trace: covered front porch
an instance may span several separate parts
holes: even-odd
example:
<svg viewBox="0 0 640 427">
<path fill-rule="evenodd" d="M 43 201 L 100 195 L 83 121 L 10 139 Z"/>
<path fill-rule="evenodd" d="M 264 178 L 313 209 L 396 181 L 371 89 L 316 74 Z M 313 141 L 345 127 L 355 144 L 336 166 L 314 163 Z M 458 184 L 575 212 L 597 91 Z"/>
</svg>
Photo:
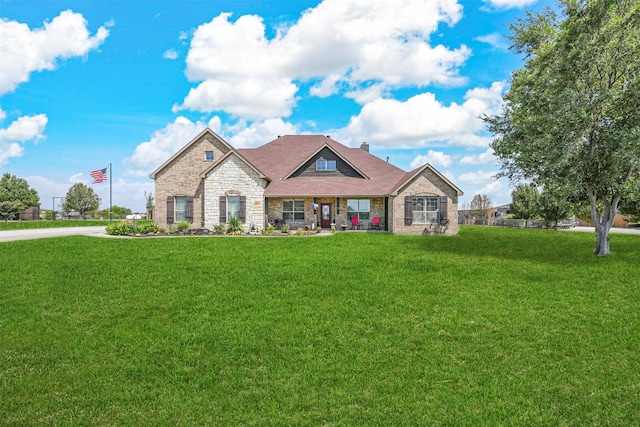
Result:
<svg viewBox="0 0 640 427">
<path fill-rule="evenodd" d="M 265 199 L 265 221 L 264 226 L 272 225 L 277 228 L 287 225 L 292 230 L 299 228 L 312 230 L 317 228 L 328 229 L 334 227 L 338 230 L 387 230 L 388 206 L 387 198 L 383 197 L 368 198 L 364 197 L 335 197 L 310 196 L 301 198 L 297 197 L 293 198 L 282 197 Z"/>
</svg>

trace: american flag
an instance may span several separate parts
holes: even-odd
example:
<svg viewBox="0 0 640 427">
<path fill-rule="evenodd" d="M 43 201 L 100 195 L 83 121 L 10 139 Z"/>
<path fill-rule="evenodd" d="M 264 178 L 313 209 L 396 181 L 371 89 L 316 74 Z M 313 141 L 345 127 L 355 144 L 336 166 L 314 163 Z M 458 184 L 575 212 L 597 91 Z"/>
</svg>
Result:
<svg viewBox="0 0 640 427">
<path fill-rule="evenodd" d="M 93 184 L 97 184 L 107 180 L 107 176 L 106 174 L 107 168 L 103 168 L 105 169 L 94 170 L 90 172 L 90 176 L 94 179 L 92 183 Z"/>
</svg>

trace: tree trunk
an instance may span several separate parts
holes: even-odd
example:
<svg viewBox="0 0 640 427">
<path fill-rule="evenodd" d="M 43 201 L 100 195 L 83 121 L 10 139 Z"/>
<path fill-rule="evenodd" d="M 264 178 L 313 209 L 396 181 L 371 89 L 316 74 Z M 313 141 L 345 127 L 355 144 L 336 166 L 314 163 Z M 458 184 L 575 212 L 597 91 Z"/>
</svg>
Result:
<svg viewBox="0 0 640 427">
<path fill-rule="evenodd" d="M 594 253 L 598 256 L 604 256 L 610 254 L 609 241 L 609 232 L 612 226 L 616 213 L 619 197 L 615 196 L 611 202 L 606 201 L 603 214 L 601 214 L 597 207 L 597 197 L 593 194 L 589 195 L 591 210 L 591 216 L 594 224 L 596 236 L 596 245 Z"/>
<path fill-rule="evenodd" d="M 608 236 L 609 232 L 609 229 L 604 227 L 596 227 L 596 243 L 595 254 L 598 256 L 602 256 L 606 255 L 610 253 L 609 244 L 609 240 Z"/>
</svg>

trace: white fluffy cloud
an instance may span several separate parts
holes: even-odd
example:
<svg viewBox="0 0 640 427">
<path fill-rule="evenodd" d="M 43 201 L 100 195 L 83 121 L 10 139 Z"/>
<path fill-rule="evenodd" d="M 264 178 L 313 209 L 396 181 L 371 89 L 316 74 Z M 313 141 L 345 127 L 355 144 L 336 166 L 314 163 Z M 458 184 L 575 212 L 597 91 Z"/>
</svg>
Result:
<svg viewBox="0 0 640 427">
<path fill-rule="evenodd" d="M 167 49 L 163 54 L 163 58 L 165 59 L 174 60 L 178 58 L 178 54 L 176 50 L 174 49 Z"/>
<path fill-rule="evenodd" d="M 9 159 L 23 156 L 24 150 L 23 143 L 32 141 L 36 143 L 44 137 L 44 131 L 48 121 L 47 115 L 42 114 L 31 116 L 23 116 L 14 121 L 6 128 L 0 129 L 0 166 L 8 163 Z M 6 113 L 0 110 L 0 119 L 6 117 Z"/>
<path fill-rule="evenodd" d="M 466 46 L 451 49 L 441 45 L 432 45 L 430 37 L 442 22 L 453 26 L 461 17 L 461 7 L 456 0 L 400 0 L 392 2 L 381 0 L 357 1 L 325 0 L 316 7 L 308 10 L 293 25 L 279 28 L 276 36 L 268 40 L 262 18 L 245 14 L 232 23 L 230 14 L 222 14 L 197 28 L 193 35 L 187 59 L 186 75 L 191 80 L 200 82 L 174 110 L 187 109 L 208 112 L 222 110 L 242 118 L 259 119 L 290 115 L 301 81 L 318 80 L 309 93 L 314 96 L 328 96 L 342 90 L 348 90 L 357 101 L 366 102 L 372 98 L 370 91 L 361 92 L 361 84 L 380 92 L 385 88 L 411 85 L 421 87 L 431 84 L 456 85 L 465 82 L 457 73 L 471 53 Z"/>
<path fill-rule="evenodd" d="M 484 123 L 478 118 L 482 114 L 491 114 L 497 111 L 502 102 L 501 94 L 504 87 L 503 83 L 499 82 L 494 84 L 489 88 L 476 88 L 468 91 L 462 104 L 453 103 L 447 107 L 438 101 L 432 93 L 419 94 L 405 101 L 379 98 L 363 106 L 359 114 L 351 119 L 347 127 L 339 132 L 350 140 L 361 140 L 365 135 L 368 141 L 380 146 L 395 147 L 418 147 L 427 145 L 431 142 L 448 141 L 450 145 L 486 147 L 492 139 L 481 135 L 484 130 Z"/>
<path fill-rule="evenodd" d="M 492 164 L 497 163 L 497 159 L 494 155 L 494 152 L 492 148 L 488 148 L 485 152 L 475 155 L 471 155 L 462 157 L 460 161 L 459 160 L 460 165 L 471 165 Z"/>
<path fill-rule="evenodd" d="M 168 159 L 187 143 L 200 133 L 204 129 L 208 127 L 217 132 L 220 127 L 220 121 L 217 116 L 211 119 L 208 123 L 198 122 L 192 122 L 184 117 L 180 116 L 173 122 L 161 129 L 153 133 L 150 140 L 142 143 L 136 147 L 132 156 L 124 159 L 123 162 L 127 169 L 125 175 L 134 176 L 145 176 L 149 174 Z"/>
<path fill-rule="evenodd" d="M 223 111 L 239 117 L 250 119 L 259 119 L 283 116 L 289 116 L 295 103 L 294 96 L 297 90 L 296 86 L 286 79 L 272 78 L 242 78 L 231 77 L 225 80 L 207 80 L 195 88 L 190 90 L 182 105 L 173 107 L 174 113 L 185 108 L 204 112 Z"/>
<path fill-rule="evenodd" d="M 253 123 L 247 127 L 245 123 L 241 123 L 232 127 L 225 128 L 223 132 L 226 135 L 233 135 L 224 139 L 236 148 L 247 148 L 260 146 L 274 139 L 279 135 L 289 135 L 298 133 L 296 127 L 290 123 L 286 122 L 281 119 L 269 119 L 262 122 Z"/>
<path fill-rule="evenodd" d="M 508 42 L 505 36 L 501 34 L 496 33 L 489 34 L 477 37 L 476 40 L 490 45 L 496 49 L 506 50 L 509 46 Z"/>
<path fill-rule="evenodd" d="M 447 168 L 451 166 L 452 162 L 452 157 L 440 151 L 429 150 L 426 155 L 419 155 L 411 162 L 410 167 L 413 169 L 425 164 L 428 163 L 436 168 Z"/>
<path fill-rule="evenodd" d="M 508 189 L 503 185 L 502 181 L 498 180 L 494 180 L 475 192 L 475 194 L 485 194 L 495 199 L 500 197 L 500 200 L 505 200 L 506 197 L 508 197 Z"/>
<path fill-rule="evenodd" d="M 254 122 L 249 125 L 243 121 L 223 126 L 218 115 L 205 123 L 201 121 L 193 122 L 184 117 L 180 116 L 173 122 L 153 133 L 149 141 L 143 142 L 136 147 L 132 155 L 123 161 L 127 169 L 125 175 L 143 177 L 148 175 L 161 165 L 207 127 L 215 132 L 236 148 L 246 148 L 259 146 L 281 135 L 298 133 L 296 127 L 280 119 L 271 119 L 260 122 Z"/>
<path fill-rule="evenodd" d="M 537 0 L 483 0 L 490 8 L 499 10 L 503 10 L 517 8 L 522 8 L 530 6 L 537 2 Z"/>
<path fill-rule="evenodd" d="M 95 35 L 91 36 L 87 28 L 87 22 L 81 14 L 68 10 L 62 12 L 50 21 L 44 22 L 43 27 L 32 30 L 25 24 L 0 18 L 0 75 L 0 95 L 12 91 L 21 83 L 28 81 L 30 73 L 45 70 L 55 70 L 58 59 L 65 59 L 76 56 L 84 56 L 101 45 L 110 33 L 105 26 L 100 27 Z"/>
<path fill-rule="evenodd" d="M 481 170 L 476 172 L 469 172 L 461 174 L 458 178 L 458 181 L 462 183 L 473 184 L 483 184 L 495 181 L 496 179 L 497 171 L 491 171 L 485 172 Z"/>
</svg>

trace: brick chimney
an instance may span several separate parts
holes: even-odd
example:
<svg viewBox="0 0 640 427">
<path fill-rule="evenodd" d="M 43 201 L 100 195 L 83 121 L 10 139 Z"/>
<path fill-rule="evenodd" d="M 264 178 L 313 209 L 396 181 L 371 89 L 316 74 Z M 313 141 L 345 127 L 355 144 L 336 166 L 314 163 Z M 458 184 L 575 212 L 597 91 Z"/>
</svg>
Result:
<svg viewBox="0 0 640 427">
<path fill-rule="evenodd" d="M 369 152 L 369 144 L 366 142 L 362 142 L 361 146 L 359 147 L 363 150 L 367 152 Z"/>
</svg>

